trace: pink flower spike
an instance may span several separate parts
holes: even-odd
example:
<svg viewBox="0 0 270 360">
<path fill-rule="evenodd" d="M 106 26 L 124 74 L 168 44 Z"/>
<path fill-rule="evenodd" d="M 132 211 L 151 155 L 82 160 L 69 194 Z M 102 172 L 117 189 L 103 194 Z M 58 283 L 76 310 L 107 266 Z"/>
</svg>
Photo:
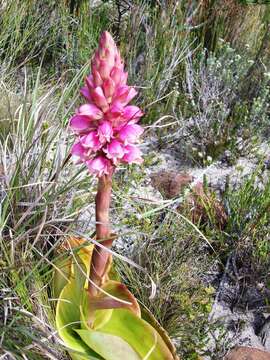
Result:
<svg viewBox="0 0 270 360">
<path fill-rule="evenodd" d="M 137 120 L 144 115 L 144 114 L 139 107 L 131 105 L 130 106 L 126 106 L 124 109 L 123 116 L 126 120 Z"/>
<path fill-rule="evenodd" d="M 93 159 L 86 162 L 88 168 L 90 173 L 98 177 L 100 177 L 104 175 L 105 174 L 109 174 L 112 168 L 112 165 L 110 161 L 103 156 L 98 156 Z"/>
<path fill-rule="evenodd" d="M 127 85 L 127 80 L 128 74 L 124 69 L 124 64 L 119 51 L 112 37 L 108 32 L 104 32 L 100 38 L 99 45 L 91 60 L 91 73 L 85 79 L 85 84 L 80 93 L 87 99 L 86 104 L 81 105 L 76 111 L 75 115 L 70 119 L 70 126 L 73 130 L 77 139 L 71 151 L 72 155 L 76 161 L 87 163 L 90 172 L 95 175 L 99 176 L 112 173 L 117 165 L 121 163 L 142 163 L 141 151 L 133 145 L 137 142 L 139 137 L 143 132 L 143 128 L 136 124 L 143 113 L 137 106 L 127 105 L 137 94 L 135 88 Z"/>
<path fill-rule="evenodd" d="M 108 121 L 102 121 L 99 126 L 97 131 L 98 133 L 99 139 L 101 143 L 109 142 L 111 139 L 113 135 L 113 130 L 110 122 Z"/>
<path fill-rule="evenodd" d="M 81 145 L 80 142 L 76 143 L 72 146 L 71 151 L 72 159 L 75 164 L 79 164 L 83 162 L 84 158 L 84 154 L 85 150 L 82 145 Z"/>
<path fill-rule="evenodd" d="M 137 142 L 138 138 L 143 132 L 144 131 L 142 127 L 136 124 L 130 124 L 132 125 L 127 125 L 125 126 L 120 130 L 118 135 L 120 140 L 124 142 L 125 144 Z"/>
<path fill-rule="evenodd" d="M 102 111 L 106 112 L 109 108 L 108 104 L 103 92 L 102 88 L 99 86 L 95 88 L 95 89 L 91 94 L 92 97 L 96 105 L 102 109 Z"/>
<path fill-rule="evenodd" d="M 99 139 L 98 135 L 96 131 L 93 131 L 88 134 L 83 136 L 80 141 L 82 146 L 87 149 L 87 148 L 92 150 L 95 151 L 99 150 L 102 146 L 102 145 Z"/>
<path fill-rule="evenodd" d="M 112 140 L 111 143 L 109 143 L 106 150 L 103 151 L 107 154 L 107 158 L 112 159 L 112 160 L 115 165 L 117 164 L 118 160 L 122 159 L 126 152 L 125 148 L 124 147 L 120 142 L 116 140 Z"/>
<path fill-rule="evenodd" d="M 92 120 L 98 120 L 102 118 L 103 117 L 103 113 L 98 107 L 93 104 L 83 104 L 85 105 L 81 105 L 78 110 L 78 115 L 81 115 L 89 117 Z"/>
<path fill-rule="evenodd" d="M 143 160 L 141 156 L 141 152 L 136 146 L 130 145 L 128 145 L 125 147 L 126 153 L 123 158 L 123 161 L 129 163 L 129 164 L 134 163 L 140 164 L 144 161 Z"/>
<path fill-rule="evenodd" d="M 70 121 L 70 126 L 74 131 L 79 132 L 89 129 L 91 126 L 91 119 L 89 119 L 89 117 L 83 115 L 79 115 L 77 114 L 72 117 Z"/>
</svg>

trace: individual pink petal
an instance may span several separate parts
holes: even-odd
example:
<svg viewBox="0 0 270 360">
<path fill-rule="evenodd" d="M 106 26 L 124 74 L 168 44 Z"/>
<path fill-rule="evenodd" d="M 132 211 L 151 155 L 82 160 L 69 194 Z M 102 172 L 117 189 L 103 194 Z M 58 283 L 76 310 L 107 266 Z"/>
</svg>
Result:
<svg viewBox="0 0 270 360">
<path fill-rule="evenodd" d="M 92 98 L 90 94 L 89 88 L 86 86 L 85 86 L 80 89 L 80 93 L 90 102 L 92 101 Z"/>
<path fill-rule="evenodd" d="M 98 107 L 93 104 L 84 104 L 79 107 L 78 112 L 79 115 L 83 115 L 88 117 L 92 120 L 98 120 L 102 118 L 103 117 L 103 113 Z"/>
<path fill-rule="evenodd" d="M 97 134 L 98 132 L 99 139 L 101 143 L 109 142 L 111 139 L 113 135 L 113 130 L 110 122 L 108 121 L 102 121 L 98 127 Z"/>
<path fill-rule="evenodd" d="M 98 156 L 93 159 L 86 162 L 88 168 L 91 174 L 95 175 L 98 177 L 100 177 L 106 174 L 109 174 L 112 168 L 112 165 L 110 161 L 103 156 Z"/>
<path fill-rule="evenodd" d="M 88 134 L 81 137 L 80 141 L 82 146 L 87 149 L 87 148 L 92 150 L 95 151 L 99 150 L 102 146 L 101 141 L 100 143 L 99 137 L 97 131 L 93 131 Z"/>
<path fill-rule="evenodd" d="M 128 103 L 139 93 L 134 89 L 136 88 L 130 87 L 129 86 L 129 90 L 128 95 L 126 101 L 125 105 L 126 104 Z"/>
<path fill-rule="evenodd" d="M 82 143 L 78 142 L 73 145 L 71 149 L 71 153 L 73 162 L 76 164 L 82 163 L 84 159 L 84 154 L 85 150 L 81 144 Z"/>
<path fill-rule="evenodd" d="M 125 106 L 126 105 L 137 95 L 137 91 L 132 87 L 130 87 L 126 85 L 122 86 L 120 86 L 117 90 L 114 97 L 114 101 L 120 102 L 121 104 Z"/>
<path fill-rule="evenodd" d="M 103 111 L 107 111 L 109 108 L 108 102 L 107 101 L 104 95 L 102 88 L 98 86 L 91 94 L 92 97 L 96 105 L 102 109 Z"/>
<path fill-rule="evenodd" d="M 104 151 L 109 159 L 112 159 L 113 163 L 116 164 L 118 160 L 122 159 L 125 154 L 126 151 L 124 147 L 120 142 L 116 140 L 112 140 L 111 143 L 109 143 L 107 147 Z"/>
<path fill-rule="evenodd" d="M 123 117 L 127 120 L 134 120 L 139 118 L 143 116 L 144 115 L 140 108 L 136 106 L 130 105 L 128 106 L 126 106 L 123 111 Z"/>
<path fill-rule="evenodd" d="M 122 128 L 119 132 L 118 134 L 118 138 L 126 144 L 129 143 L 133 143 L 137 141 L 139 136 L 143 133 L 144 130 L 143 129 L 140 125 L 134 124 L 130 124 L 132 125 L 127 125 Z"/>
<path fill-rule="evenodd" d="M 118 117 L 123 115 L 123 113 L 124 109 L 121 103 L 119 103 L 115 102 L 115 103 L 111 105 L 109 109 L 106 113 L 106 118 L 109 119 L 113 119 L 118 118 Z"/>
<path fill-rule="evenodd" d="M 106 98 L 109 103 L 115 91 L 115 84 L 113 80 L 110 77 L 106 79 L 103 84 L 103 88 L 105 96 Z"/>
<path fill-rule="evenodd" d="M 135 163 L 140 164 L 144 161 L 143 160 L 141 156 L 142 155 L 140 150 L 135 146 L 131 145 L 126 145 L 125 150 L 126 152 L 122 160 L 125 162 L 130 163 L 128 164 Z"/>
<path fill-rule="evenodd" d="M 91 126 L 91 120 L 89 117 L 81 115 L 75 115 L 71 118 L 70 123 L 70 127 L 75 131 L 83 131 L 89 129 Z"/>
</svg>

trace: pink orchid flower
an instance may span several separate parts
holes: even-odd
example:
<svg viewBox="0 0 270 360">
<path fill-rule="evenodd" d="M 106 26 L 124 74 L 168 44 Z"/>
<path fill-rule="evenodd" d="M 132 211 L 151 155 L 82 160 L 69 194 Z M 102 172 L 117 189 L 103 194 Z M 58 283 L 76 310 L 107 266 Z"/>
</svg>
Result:
<svg viewBox="0 0 270 360">
<path fill-rule="evenodd" d="M 124 71 L 124 64 L 116 45 L 112 37 L 108 32 L 104 32 L 100 38 L 99 45 L 91 61 L 91 73 L 85 78 L 85 85 L 81 88 L 81 93 L 88 102 L 80 106 L 70 121 L 70 127 L 73 131 L 76 137 L 76 142 L 72 148 L 71 153 L 76 163 L 85 163 L 91 174 L 100 177 L 114 170 L 119 163 L 142 163 L 141 151 L 134 145 L 139 139 L 143 131 L 142 127 L 136 124 L 143 115 L 143 112 L 136 106 L 127 104 L 138 94 L 135 88 L 127 85 L 127 81 L 128 73 Z"/>
</svg>

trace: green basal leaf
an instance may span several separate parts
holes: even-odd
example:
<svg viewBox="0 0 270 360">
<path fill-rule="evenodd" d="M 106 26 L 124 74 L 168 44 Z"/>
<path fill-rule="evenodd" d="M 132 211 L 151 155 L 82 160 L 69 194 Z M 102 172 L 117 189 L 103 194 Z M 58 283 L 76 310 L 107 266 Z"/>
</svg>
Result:
<svg viewBox="0 0 270 360">
<path fill-rule="evenodd" d="M 80 306 L 84 289 L 85 276 L 83 273 L 86 269 L 82 262 L 79 262 L 79 266 L 74 265 L 74 275 L 68 284 L 65 286 L 60 295 L 56 310 L 56 325 L 60 336 L 63 340 L 68 348 L 69 348 L 82 354 L 71 353 L 72 358 L 75 360 L 101 360 L 102 358 L 86 345 L 75 331 L 76 330 L 81 328 L 80 313 Z"/>
<path fill-rule="evenodd" d="M 142 359 L 153 360 L 173 360 L 174 357 L 160 335 L 152 326 L 142 319 L 137 316 L 128 309 L 114 309 L 110 319 L 100 330 L 100 332 L 118 336 L 125 341 L 139 354 Z"/>
<path fill-rule="evenodd" d="M 165 329 L 161 327 L 161 326 L 152 314 L 147 308 L 143 307 L 141 309 L 141 316 L 143 320 L 144 320 L 154 328 L 160 335 L 167 346 L 170 350 L 172 354 L 173 354 L 175 359 L 178 359 L 176 352 L 176 350 L 169 337 Z"/>
<path fill-rule="evenodd" d="M 117 336 L 111 335 L 96 331 L 86 330 L 77 330 L 77 332 L 85 343 L 103 357 L 107 360 L 118 360 L 122 359 L 133 360 L 141 360 L 140 356 L 139 356 L 127 342 Z"/>
<path fill-rule="evenodd" d="M 55 270 L 54 274 L 52 287 L 53 289 L 53 297 L 58 298 L 65 285 L 68 283 L 71 273 L 71 260 L 67 258 L 66 259 L 60 260 L 55 263 Z"/>
</svg>

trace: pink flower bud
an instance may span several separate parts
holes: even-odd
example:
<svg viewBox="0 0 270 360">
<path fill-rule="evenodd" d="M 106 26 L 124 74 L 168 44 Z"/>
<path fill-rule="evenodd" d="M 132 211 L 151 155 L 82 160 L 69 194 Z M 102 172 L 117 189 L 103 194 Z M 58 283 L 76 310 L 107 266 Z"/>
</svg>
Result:
<svg viewBox="0 0 270 360">
<path fill-rule="evenodd" d="M 105 96 L 106 97 L 108 102 L 110 103 L 111 101 L 111 99 L 115 91 L 115 86 L 114 81 L 110 78 L 109 78 L 105 80 L 103 84 L 103 88 Z"/>
<path fill-rule="evenodd" d="M 98 156 L 93 159 L 86 162 L 88 168 L 90 173 L 99 177 L 103 176 L 105 174 L 109 174 L 109 173 L 111 170 L 112 166 L 110 161 L 103 156 Z"/>
<path fill-rule="evenodd" d="M 104 150 L 104 151 L 107 155 L 108 158 L 112 160 L 115 165 L 117 164 L 118 160 L 122 159 L 126 152 L 124 147 L 120 142 L 116 140 L 112 140 L 111 143 L 108 144 L 107 149 Z"/>
<path fill-rule="evenodd" d="M 95 86 L 101 86 L 103 83 L 103 81 L 100 74 L 94 66 L 92 66 L 92 70 L 94 82 Z"/>
<path fill-rule="evenodd" d="M 109 78 L 111 70 L 111 68 L 107 61 L 105 60 L 101 60 L 100 63 L 99 72 L 102 79 L 105 80 Z"/>
<path fill-rule="evenodd" d="M 102 111 L 106 112 L 109 108 L 108 104 L 103 92 L 102 88 L 98 86 L 98 87 L 94 88 L 96 89 L 91 93 L 91 95 L 96 105 L 102 109 Z"/>
<path fill-rule="evenodd" d="M 87 148 L 93 150 L 91 151 L 96 151 L 100 149 L 102 146 L 101 142 L 100 142 L 98 134 L 96 131 L 93 131 L 88 134 L 81 137 L 80 141 L 82 146 L 87 149 Z"/>
<path fill-rule="evenodd" d="M 98 127 L 98 133 L 99 139 L 101 143 L 109 142 L 113 135 L 113 130 L 110 122 L 108 121 L 102 121 Z"/>
<path fill-rule="evenodd" d="M 113 67 L 113 68 L 110 74 L 111 79 L 113 80 L 116 85 L 119 85 L 121 81 L 121 78 L 123 74 L 123 72 L 120 68 L 116 67 Z"/>
<path fill-rule="evenodd" d="M 99 47 L 102 48 L 106 48 L 115 47 L 115 43 L 112 37 L 109 32 L 105 31 L 101 34 L 99 42 Z"/>
<path fill-rule="evenodd" d="M 99 68 L 100 62 L 99 51 L 97 50 L 94 55 L 91 61 L 91 65 L 92 69 L 93 72 L 93 68 L 94 66 L 97 70 Z"/>
<path fill-rule="evenodd" d="M 81 105 L 78 110 L 78 115 L 81 115 L 89 117 L 92 120 L 98 120 L 102 118 L 103 117 L 103 113 L 98 107 L 93 104 L 83 104 L 85 105 Z"/>
<path fill-rule="evenodd" d="M 144 132 L 142 131 L 144 131 L 142 127 L 136 124 L 130 124 L 132 125 L 127 125 L 122 128 L 119 132 L 118 134 L 118 138 L 126 144 L 129 143 L 133 143 L 137 141 L 139 136 Z"/>
<path fill-rule="evenodd" d="M 123 158 L 123 161 L 129 163 L 129 164 L 134 163 L 140 164 L 144 161 L 143 160 L 141 156 L 141 152 L 136 146 L 130 145 L 126 145 L 125 148 L 126 153 L 125 154 Z"/>
</svg>

